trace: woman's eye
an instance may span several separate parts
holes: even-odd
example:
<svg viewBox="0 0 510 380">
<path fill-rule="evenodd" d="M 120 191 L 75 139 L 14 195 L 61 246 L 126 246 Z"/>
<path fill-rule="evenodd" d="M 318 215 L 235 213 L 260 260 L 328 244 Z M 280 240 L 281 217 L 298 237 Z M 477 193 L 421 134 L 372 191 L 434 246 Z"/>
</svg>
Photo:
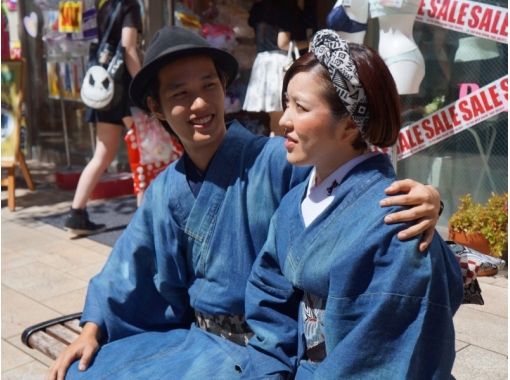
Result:
<svg viewBox="0 0 510 380">
<path fill-rule="evenodd" d="M 216 83 L 212 82 L 214 83 L 210 83 L 206 84 L 205 88 L 207 89 L 211 89 L 215 87 L 216 87 Z"/>
<path fill-rule="evenodd" d="M 306 109 L 301 105 L 297 103 L 296 102 L 296 107 L 297 109 L 302 111 L 306 111 Z"/>
</svg>

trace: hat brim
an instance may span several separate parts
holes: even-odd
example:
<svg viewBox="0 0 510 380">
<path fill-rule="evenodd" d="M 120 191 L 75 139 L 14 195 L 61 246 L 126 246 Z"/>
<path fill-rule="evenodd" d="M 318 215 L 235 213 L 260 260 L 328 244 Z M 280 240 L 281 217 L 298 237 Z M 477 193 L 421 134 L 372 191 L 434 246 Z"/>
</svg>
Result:
<svg viewBox="0 0 510 380">
<path fill-rule="evenodd" d="M 148 94 L 149 86 L 153 81 L 162 67 L 178 59 L 191 56 L 205 55 L 210 57 L 215 63 L 219 69 L 226 73 L 227 77 L 227 87 L 236 78 L 238 70 L 238 62 L 231 54 L 223 50 L 211 47 L 198 47 L 190 45 L 188 47 L 181 45 L 177 47 L 172 47 L 160 53 L 158 57 L 143 67 L 133 78 L 129 88 L 129 94 L 132 101 L 137 107 L 148 111 L 148 107 L 146 103 L 146 99 Z"/>
</svg>

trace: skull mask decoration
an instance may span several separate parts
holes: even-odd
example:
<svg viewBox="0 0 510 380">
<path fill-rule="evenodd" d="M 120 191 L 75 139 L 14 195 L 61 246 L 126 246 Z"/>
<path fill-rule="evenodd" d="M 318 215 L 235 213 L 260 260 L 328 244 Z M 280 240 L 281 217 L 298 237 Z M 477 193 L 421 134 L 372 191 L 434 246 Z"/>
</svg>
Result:
<svg viewBox="0 0 510 380">
<path fill-rule="evenodd" d="M 114 81 L 106 69 L 101 66 L 92 66 L 87 71 L 84 78 L 81 90 L 81 98 L 85 105 L 95 109 L 105 109 L 111 102 L 114 95 Z"/>
</svg>

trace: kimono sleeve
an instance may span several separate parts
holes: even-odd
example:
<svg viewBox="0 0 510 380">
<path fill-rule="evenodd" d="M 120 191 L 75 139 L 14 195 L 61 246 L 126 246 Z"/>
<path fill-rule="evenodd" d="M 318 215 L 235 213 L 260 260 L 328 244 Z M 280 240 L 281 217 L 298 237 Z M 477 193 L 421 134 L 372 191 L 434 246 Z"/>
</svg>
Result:
<svg viewBox="0 0 510 380">
<path fill-rule="evenodd" d="M 170 221 L 169 211 L 161 203 L 161 196 L 155 196 L 155 192 L 162 189 L 154 184 L 146 192 L 143 204 L 137 211 L 126 229 L 116 243 L 102 271 L 91 280 L 89 284 L 81 323 L 94 322 L 100 327 L 104 339 L 108 342 L 145 331 L 165 331 L 174 328 L 190 326 L 191 318 L 187 289 L 185 285 L 185 262 L 179 253 L 176 230 Z"/>
<path fill-rule="evenodd" d="M 247 286 L 246 297 L 246 315 L 249 326 L 255 334 L 248 343 L 249 361 L 246 371 L 247 378 L 254 379 L 287 379 L 294 373 L 297 359 L 298 343 L 298 324 L 297 319 L 299 303 L 299 296 L 297 291 L 282 273 L 276 251 L 276 225 L 274 216 L 270 229 L 267 241 L 254 264 Z"/>
<path fill-rule="evenodd" d="M 453 315 L 459 306 L 462 295 L 462 283 L 451 253 L 444 249 L 445 245 L 437 233 L 427 253 L 422 254 L 416 250 L 417 241 L 400 242 L 392 231 L 391 237 L 374 234 L 380 242 L 366 241 L 358 245 L 359 250 L 367 249 L 368 254 L 358 256 L 358 262 L 352 264 L 351 268 L 334 271 L 330 279 L 332 283 L 326 306 L 325 319 L 327 356 L 314 372 L 314 379 L 344 379 L 389 378 L 436 379 L 449 378 L 455 356 Z M 341 285 L 345 291 L 335 294 L 335 281 L 352 284 Z M 357 255 L 353 250 L 352 257 Z"/>
</svg>

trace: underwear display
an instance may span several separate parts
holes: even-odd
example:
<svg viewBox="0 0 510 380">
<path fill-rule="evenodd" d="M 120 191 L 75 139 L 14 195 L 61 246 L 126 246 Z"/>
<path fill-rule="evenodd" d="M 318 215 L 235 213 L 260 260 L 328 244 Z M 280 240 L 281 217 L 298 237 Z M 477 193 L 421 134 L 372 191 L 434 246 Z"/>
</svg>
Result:
<svg viewBox="0 0 510 380">
<path fill-rule="evenodd" d="M 458 48 L 455 53 L 454 62 L 466 62 L 491 59 L 500 57 L 497 42 L 477 37 L 473 37 L 468 37 L 460 38 Z"/>
<path fill-rule="evenodd" d="M 420 0 L 402 0 L 400 7 L 396 6 L 387 6 L 383 4 L 390 3 L 390 1 L 378 0 L 369 0 L 370 10 L 370 18 L 377 18 L 382 16 L 393 15 L 411 14 L 415 15 L 419 8 Z"/>
<path fill-rule="evenodd" d="M 351 19 L 347 13 L 342 5 L 335 7 L 329 12 L 326 22 L 328 28 L 333 30 L 338 31 L 349 33 L 353 33 L 362 32 L 367 30 L 367 23 L 361 23 Z"/>
<path fill-rule="evenodd" d="M 387 66 L 389 67 L 394 64 L 399 62 L 406 61 L 410 61 L 415 63 L 419 65 L 424 65 L 424 60 L 422 55 L 419 49 L 417 48 L 416 48 L 409 51 L 396 55 L 387 57 L 383 57 L 383 59 Z"/>
</svg>

